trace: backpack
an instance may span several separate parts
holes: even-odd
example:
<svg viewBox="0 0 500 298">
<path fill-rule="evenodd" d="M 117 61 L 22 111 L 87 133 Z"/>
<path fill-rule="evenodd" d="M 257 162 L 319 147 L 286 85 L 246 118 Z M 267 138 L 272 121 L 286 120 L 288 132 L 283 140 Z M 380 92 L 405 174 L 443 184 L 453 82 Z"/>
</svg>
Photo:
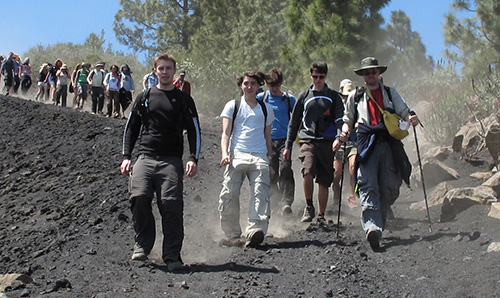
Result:
<svg viewBox="0 0 500 298">
<path fill-rule="evenodd" d="M 238 112 L 239 108 L 241 104 L 241 98 L 237 98 L 239 99 L 235 99 L 235 105 L 233 113 L 232 123 L 232 127 L 231 132 L 234 128 L 234 124 L 236 116 Z M 264 116 L 264 133 L 265 131 L 267 120 L 267 109 L 265 105 L 264 101 L 261 101 L 257 100 L 258 104 L 261 106 Z"/>
</svg>

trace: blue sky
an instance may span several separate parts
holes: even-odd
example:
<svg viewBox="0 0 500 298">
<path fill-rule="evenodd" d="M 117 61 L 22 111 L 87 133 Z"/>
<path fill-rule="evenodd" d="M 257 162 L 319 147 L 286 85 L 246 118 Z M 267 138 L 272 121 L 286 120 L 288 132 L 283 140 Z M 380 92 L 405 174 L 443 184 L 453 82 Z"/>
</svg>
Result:
<svg viewBox="0 0 500 298">
<path fill-rule="evenodd" d="M 62 42 L 72 42 L 76 44 L 83 44 L 90 33 L 101 34 L 101 29 L 105 31 L 105 40 L 112 44 L 113 50 L 119 50 L 127 53 L 132 52 L 125 46 L 119 44 L 114 35 L 112 28 L 114 16 L 120 7 L 119 0 L 91 0 L 79 1 L 57 0 L 44 1 L 36 0 L 24 0 L 17 5 L 16 13 L 2 13 L 2 41 L 0 45 L 0 54 L 6 55 L 11 51 L 21 55 L 31 47 L 39 45 L 47 46 Z M 435 61 L 442 57 L 442 52 L 445 48 L 441 29 L 444 21 L 444 17 L 449 11 L 453 0 L 421 0 L 417 1 L 405 0 L 394 0 L 382 11 L 385 21 L 389 23 L 391 11 L 396 10 L 402 10 L 410 17 L 412 30 L 418 32 L 427 50 L 427 55 L 432 55 Z"/>
</svg>

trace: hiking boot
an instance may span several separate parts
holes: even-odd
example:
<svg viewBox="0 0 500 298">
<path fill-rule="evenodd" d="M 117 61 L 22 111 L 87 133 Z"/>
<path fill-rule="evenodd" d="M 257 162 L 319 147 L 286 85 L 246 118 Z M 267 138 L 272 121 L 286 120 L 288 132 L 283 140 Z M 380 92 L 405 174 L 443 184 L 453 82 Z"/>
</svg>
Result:
<svg viewBox="0 0 500 298">
<path fill-rule="evenodd" d="M 311 222 L 312 220 L 315 216 L 315 210 L 314 206 L 306 206 L 304 210 L 304 212 L 303 216 L 301 220 L 303 222 Z"/>
<path fill-rule="evenodd" d="M 222 239 L 219 243 L 219 246 L 234 247 L 242 247 L 245 243 L 245 242 L 242 238 L 238 237 L 234 238 L 226 238 Z"/>
<path fill-rule="evenodd" d="M 134 250 L 132 255 L 131 258 L 132 260 L 143 261 L 147 260 L 148 258 L 148 253 L 145 252 L 143 248 L 136 243 L 134 246 Z"/>
<path fill-rule="evenodd" d="M 292 214 L 292 210 L 290 205 L 284 205 L 282 209 L 281 214 L 284 216 Z"/>
<path fill-rule="evenodd" d="M 258 246 L 263 242 L 264 238 L 264 234 L 263 230 L 259 229 L 257 229 L 249 233 L 249 235 L 247 235 L 247 238 L 245 246 L 248 247 L 252 247 L 254 248 Z"/>
<path fill-rule="evenodd" d="M 316 218 L 318 225 L 327 225 L 327 221 L 324 216 L 325 215 L 319 215 L 318 213 L 317 220 Z"/>
<path fill-rule="evenodd" d="M 372 250 L 376 250 L 380 249 L 380 240 L 379 233 L 378 231 L 374 229 L 370 229 L 367 234 L 366 237 L 369 243 Z"/>
<path fill-rule="evenodd" d="M 178 260 L 175 261 L 171 260 L 170 260 L 165 261 L 165 262 L 169 271 L 175 271 L 179 270 L 184 267 L 183 263 Z"/>
</svg>

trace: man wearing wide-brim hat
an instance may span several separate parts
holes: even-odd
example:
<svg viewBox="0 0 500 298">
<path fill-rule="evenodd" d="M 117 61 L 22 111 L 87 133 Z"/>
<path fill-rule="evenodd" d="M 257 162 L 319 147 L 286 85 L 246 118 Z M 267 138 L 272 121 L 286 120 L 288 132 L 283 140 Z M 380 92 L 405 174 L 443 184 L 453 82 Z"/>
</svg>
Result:
<svg viewBox="0 0 500 298">
<path fill-rule="evenodd" d="M 380 75 L 387 70 L 387 66 L 379 64 L 378 59 L 371 57 L 362 59 L 360 68 L 353 70 L 356 74 L 363 77 L 365 82 L 364 89 L 349 94 L 346 104 L 344 113 L 341 140 L 346 141 L 351 130 L 357 127 L 357 142 L 358 146 L 357 169 L 356 175 L 358 187 L 358 193 L 361 201 L 362 213 L 361 218 L 364 231 L 371 247 L 375 250 L 380 249 L 380 241 L 386 220 L 387 212 L 399 195 L 399 188 L 403 180 L 408 184 L 411 167 L 401 142 L 390 135 L 382 120 L 382 114 L 377 105 L 384 110 L 391 110 L 415 127 L 419 122 L 417 115 L 410 111 L 405 101 L 395 89 L 384 85 L 380 79 Z"/>
</svg>

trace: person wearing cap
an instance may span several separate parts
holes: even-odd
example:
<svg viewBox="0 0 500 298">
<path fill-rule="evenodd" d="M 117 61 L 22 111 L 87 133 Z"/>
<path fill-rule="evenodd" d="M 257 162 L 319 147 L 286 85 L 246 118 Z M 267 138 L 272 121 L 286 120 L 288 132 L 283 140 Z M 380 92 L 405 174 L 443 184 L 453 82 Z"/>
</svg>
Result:
<svg viewBox="0 0 500 298">
<path fill-rule="evenodd" d="M 23 96 L 24 94 L 25 96 L 32 84 L 31 73 L 32 75 L 32 68 L 30 64 L 30 60 L 29 58 L 25 58 L 23 64 L 20 66 L 19 73 L 21 84 L 21 89 Z"/>
<path fill-rule="evenodd" d="M 87 79 L 90 72 L 90 70 L 91 64 L 87 62 L 82 62 L 82 67 L 77 73 L 75 79 L 77 87 L 78 96 L 76 102 L 76 106 L 79 110 L 83 108 L 89 92 Z"/>
<path fill-rule="evenodd" d="M 191 86 L 189 81 L 185 79 L 186 73 L 187 72 L 183 69 L 182 68 L 179 72 L 179 77 L 174 80 L 174 83 L 175 87 L 188 94 L 189 95 L 191 95 Z"/>
<path fill-rule="evenodd" d="M 362 89 L 349 93 L 344 113 L 341 137 L 342 141 L 347 141 L 351 131 L 357 127 L 358 156 L 356 160 L 358 190 L 361 202 L 361 218 L 362 226 L 366 234 L 366 238 L 373 250 L 380 250 L 380 242 L 386 221 L 388 209 L 399 195 L 399 189 L 403 179 L 408 184 L 411 167 L 403 147 L 402 142 L 390 136 L 382 120 L 381 111 L 377 108 L 377 104 L 383 109 L 391 109 L 402 118 L 414 126 L 419 123 L 418 116 L 410 110 L 408 106 L 396 89 L 384 85 L 378 77 L 388 69 L 386 65 L 379 65 L 378 60 L 372 57 L 366 57 L 361 62 L 361 67 L 354 70 L 356 74 L 363 77 L 365 83 Z"/>
<path fill-rule="evenodd" d="M 341 144 L 338 137 L 342 126 L 343 104 L 339 93 L 329 88 L 325 81 L 328 71 L 326 62 L 313 62 L 310 67 L 312 85 L 298 95 L 297 99 L 288 128 L 287 137 L 283 154 L 285 160 L 290 160 L 292 147 L 298 135 L 300 147 L 300 158 L 302 162 L 301 172 L 303 177 L 303 186 L 306 205 L 301 222 L 311 222 L 316 213 L 313 203 L 314 181 L 318 184 L 318 202 L 317 223 L 326 225 L 325 213 L 327 205 L 329 188 L 333 181 L 334 171 L 333 166 L 334 152 L 339 149 Z"/>
<path fill-rule="evenodd" d="M 340 187 L 340 181 L 342 177 L 342 169 L 344 161 L 344 157 L 348 163 L 348 168 L 350 175 L 350 194 L 347 200 L 349 208 L 353 208 L 356 206 L 355 193 L 354 165 L 357 153 L 356 134 L 354 130 L 353 130 L 347 142 L 344 144 L 336 151 L 333 165 L 335 170 L 334 175 L 333 187 L 334 201 L 334 207 L 338 206 L 342 190 Z M 353 83 L 350 79 L 345 79 L 340 82 L 339 92 L 342 96 L 344 107 L 348 96 L 351 92 L 355 90 L 355 87 Z"/>
<path fill-rule="evenodd" d="M 62 107 L 66 107 L 67 102 L 68 84 L 69 80 L 70 82 L 70 75 L 66 64 L 63 64 L 61 68 L 58 70 L 56 74 L 57 78 L 57 82 L 56 99 L 55 103 L 56 107 L 60 102 Z"/>
<path fill-rule="evenodd" d="M 97 62 L 94 69 L 90 72 L 87 78 L 88 85 L 91 87 L 92 101 L 91 113 L 93 114 L 97 113 L 101 115 L 103 114 L 104 98 L 104 79 L 106 74 L 104 70 L 104 62 Z"/>
</svg>

